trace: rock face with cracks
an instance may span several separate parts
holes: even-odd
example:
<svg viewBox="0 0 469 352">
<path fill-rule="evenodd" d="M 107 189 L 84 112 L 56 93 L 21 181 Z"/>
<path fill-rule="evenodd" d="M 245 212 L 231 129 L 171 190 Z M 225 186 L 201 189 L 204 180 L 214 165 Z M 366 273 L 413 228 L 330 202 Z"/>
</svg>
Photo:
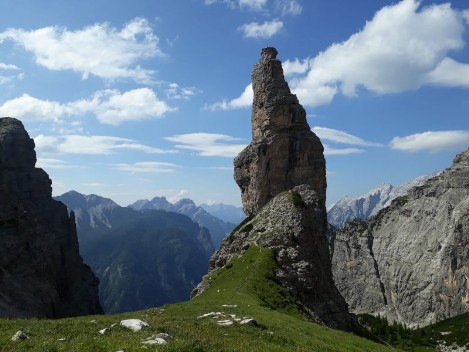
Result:
<svg viewBox="0 0 469 352">
<path fill-rule="evenodd" d="M 389 207 L 382 210 L 373 218 L 367 221 L 356 221 L 348 224 L 337 233 L 334 246 L 333 271 L 336 285 L 352 309 L 358 312 L 378 313 L 411 326 L 425 325 L 469 311 L 469 149 L 455 157 L 452 166 L 436 176 L 429 179 L 422 185 L 411 189 L 407 195 L 394 200 Z"/>
<path fill-rule="evenodd" d="M 306 119 L 306 112 L 299 102 L 296 96 L 291 93 L 287 83 L 284 78 L 281 62 L 276 58 L 277 50 L 273 48 L 266 48 L 262 50 L 260 61 L 254 67 L 252 74 L 252 83 L 254 94 L 252 110 L 252 141 L 234 160 L 235 170 L 234 177 L 241 190 L 244 211 L 249 216 L 255 215 L 272 197 L 297 185 L 306 184 L 312 187 L 316 192 L 321 203 L 325 203 L 326 193 L 326 187 L 325 162 L 322 144 L 317 136 L 311 131 Z"/>
<path fill-rule="evenodd" d="M 244 209 L 250 217 L 240 228 L 225 239 L 220 248 L 210 259 L 209 273 L 194 291 L 193 295 L 201 294 L 209 285 L 211 273 L 225 266 L 233 259 L 241 255 L 252 245 L 274 249 L 277 266 L 274 275 L 276 280 L 301 302 L 302 307 L 308 317 L 317 322 L 335 328 L 352 331 L 355 327 L 344 300 L 333 283 L 331 265 L 325 233 L 327 229 L 325 201 L 326 190 L 325 163 L 322 144 L 307 124 L 305 111 L 291 92 L 284 78 L 280 61 L 276 59 L 277 51 L 273 48 L 262 49 L 260 61 L 254 67 L 252 75 L 254 94 L 252 117 L 253 142 L 235 158 L 235 178 L 241 189 Z"/>
<path fill-rule="evenodd" d="M 34 141 L 30 138 L 20 121 L 13 118 L 0 118 L 0 316 L 17 317 L 44 317 L 53 318 L 102 313 L 98 298 L 98 281 L 88 266 L 84 264 L 80 256 L 73 212 L 70 216 L 65 205 L 51 198 L 51 181 L 45 171 L 35 167 L 36 158 Z"/>
</svg>

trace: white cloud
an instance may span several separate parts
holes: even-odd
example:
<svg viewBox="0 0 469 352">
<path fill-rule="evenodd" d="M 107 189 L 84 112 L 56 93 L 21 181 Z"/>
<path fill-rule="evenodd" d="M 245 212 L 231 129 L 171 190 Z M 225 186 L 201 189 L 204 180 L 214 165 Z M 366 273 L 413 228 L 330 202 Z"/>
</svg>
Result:
<svg viewBox="0 0 469 352">
<path fill-rule="evenodd" d="M 270 38 L 279 32 L 283 27 L 283 22 L 279 20 L 270 20 L 272 21 L 267 21 L 261 24 L 257 22 L 250 22 L 252 23 L 242 25 L 237 29 L 243 32 L 244 37 L 249 38 Z"/>
<path fill-rule="evenodd" d="M 195 87 L 182 87 L 180 86 L 176 83 L 169 83 L 166 88 L 165 91 L 166 94 L 169 99 L 182 100 L 188 100 L 193 96 L 202 92 L 202 91 Z"/>
<path fill-rule="evenodd" d="M 442 61 L 441 61 L 435 69 L 427 75 L 427 81 L 432 84 L 444 86 L 462 87 L 469 88 L 469 64 L 463 64 L 456 61 L 450 58 L 446 58 Z"/>
<path fill-rule="evenodd" d="M 11 116 L 22 119 L 27 119 L 43 121 L 58 121 L 63 115 L 67 114 L 68 110 L 67 106 L 55 101 L 43 100 L 24 94 L 22 96 L 6 101 L 0 107 L 0 115 L 7 116 Z"/>
<path fill-rule="evenodd" d="M 139 151 L 151 154 L 174 153 L 177 151 L 171 150 L 164 150 L 144 145 L 130 139 L 108 136 L 91 136 L 75 135 L 53 136 L 46 136 L 41 134 L 34 138 L 37 154 L 77 154 L 100 155 L 108 155 L 123 150 L 128 150 Z"/>
<path fill-rule="evenodd" d="M 239 6 L 242 8 L 247 8 L 253 10 L 258 10 L 256 11 L 262 10 L 267 3 L 267 0 L 238 0 L 239 2 Z"/>
<path fill-rule="evenodd" d="M 36 167 L 40 168 L 49 169 L 61 169 L 77 167 L 76 165 L 72 165 L 69 163 L 65 161 L 57 159 L 45 158 L 37 158 Z"/>
<path fill-rule="evenodd" d="M 74 102 L 70 105 L 73 110 L 82 111 L 89 111 L 93 112 L 102 124 L 118 125 L 126 121 L 135 121 L 151 119 L 161 117 L 168 112 L 175 111 L 175 109 L 168 106 L 167 103 L 159 99 L 154 91 L 148 88 L 140 88 L 122 93 L 116 90 L 106 90 L 97 92 L 91 100 L 83 100 Z"/>
<path fill-rule="evenodd" d="M 175 147 L 194 151 L 201 156 L 234 157 L 246 146 L 246 144 L 232 143 L 238 141 L 241 139 L 222 134 L 198 133 L 177 135 L 169 137 L 165 137 L 166 140 L 176 143 Z"/>
<path fill-rule="evenodd" d="M 334 129 L 316 126 L 311 129 L 321 140 L 326 140 L 331 141 L 337 143 L 352 145 L 372 147 L 377 147 L 382 146 L 381 144 L 367 141 L 359 137 L 350 134 L 346 132 Z"/>
<path fill-rule="evenodd" d="M 119 30 L 106 23 L 98 23 L 79 30 L 73 31 L 63 27 L 46 27 L 30 31 L 12 28 L 0 33 L 0 44 L 7 40 L 15 42 L 34 55 L 36 63 L 51 70 L 70 70 L 80 73 L 85 80 L 90 74 L 109 80 L 129 78 L 141 82 L 151 81 L 152 71 L 141 68 L 139 64 L 140 60 L 163 55 L 158 45 L 159 40 L 154 34 L 149 22 L 143 18 L 134 18 Z"/>
<path fill-rule="evenodd" d="M 465 29 L 461 13 L 451 8 L 450 4 L 434 5 L 420 9 L 420 2 L 416 0 L 403 0 L 394 5 L 386 6 L 376 13 L 373 19 L 367 23 L 363 29 L 342 43 L 334 44 L 311 60 L 310 69 L 306 76 L 298 77 L 290 82 L 293 92 L 297 94 L 303 104 L 314 106 L 329 103 L 339 91 L 348 96 L 358 95 L 357 88 L 362 86 L 370 91 L 380 94 L 393 93 L 416 89 L 428 82 L 427 75 L 439 65 L 450 51 L 460 49 L 464 46 L 463 34 Z"/>
<path fill-rule="evenodd" d="M 277 10 L 279 11 L 282 16 L 291 15 L 297 15 L 301 14 L 302 10 L 302 6 L 295 0 L 277 0 L 276 3 Z"/>
<path fill-rule="evenodd" d="M 5 70 L 19 70 L 19 68 L 15 65 L 11 64 L 7 64 L 3 63 L 0 62 L 0 69 Z"/>
<path fill-rule="evenodd" d="M 310 67 L 309 62 L 309 58 L 302 60 L 296 58 L 293 60 L 287 60 L 283 62 L 282 61 L 282 66 L 285 77 L 295 75 L 304 74 L 307 72 Z"/>
<path fill-rule="evenodd" d="M 453 131 L 429 131 L 415 134 L 403 137 L 396 137 L 391 140 L 390 145 L 392 149 L 411 152 L 424 151 L 436 152 L 446 150 L 460 150 L 469 147 L 469 131 L 465 130 L 455 130 Z"/>
<path fill-rule="evenodd" d="M 113 168 L 120 171 L 124 171 L 132 173 L 173 173 L 177 172 L 177 165 L 170 163 L 158 162 L 152 161 L 147 162 L 138 162 L 131 164 L 124 164 L 126 163 L 112 165 L 112 169 Z"/>
<path fill-rule="evenodd" d="M 332 147 L 326 144 L 323 144 L 324 148 L 324 153 L 326 156 L 333 155 L 344 155 L 355 154 L 364 152 L 364 150 L 363 149 L 355 148 L 338 148 Z"/>
<path fill-rule="evenodd" d="M 244 108 L 251 107 L 253 100 L 253 93 L 252 84 L 249 84 L 245 89 L 242 94 L 238 97 L 229 101 L 224 100 L 204 107 L 205 110 L 213 111 L 222 110 L 228 110 L 240 108 Z"/>
<path fill-rule="evenodd" d="M 377 94 L 397 93 L 417 89 L 424 85 L 430 85 L 469 87 L 469 63 L 460 63 L 448 57 L 449 53 L 463 48 L 465 44 L 463 37 L 465 27 L 469 22 L 469 10 L 459 11 L 451 8 L 449 3 L 429 6 L 421 8 L 419 0 L 403 0 L 395 4 L 384 7 L 375 14 L 372 20 L 368 21 L 362 30 L 354 34 L 344 42 L 334 44 L 313 58 L 287 60 L 283 63 L 285 75 L 289 77 L 289 85 L 293 93 L 297 95 L 302 105 L 317 106 L 330 103 L 338 93 L 350 96 L 357 96 L 360 86 Z M 211 105 L 212 110 L 244 107 L 250 104 L 234 106 L 224 101 Z"/>
<path fill-rule="evenodd" d="M 190 193 L 189 191 L 185 189 L 181 189 L 175 194 L 169 197 L 168 196 L 168 201 L 173 204 L 184 198 L 186 198 L 189 194 Z"/>
<path fill-rule="evenodd" d="M 17 98 L 7 101 L 0 106 L 0 115 L 7 116 L 12 116 L 23 119 L 58 122 L 66 116 L 77 116 L 89 113 L 94 114 L 99 121 L 104 124 L 117 125 L 127 121 L 137 121 L 158 118 L 169 112 L 177 110 L 167 105 L 167 103 L 159 99 L 154 91 L 148 88 L 139 88 L 122 93 L 117 90 L 113 90 L 109 89 L 96 92 L 91 99 L 85 99 L 66 103 L 62 103 L 55 101 L 43 100 L 24 94 Z"/>
</svg>

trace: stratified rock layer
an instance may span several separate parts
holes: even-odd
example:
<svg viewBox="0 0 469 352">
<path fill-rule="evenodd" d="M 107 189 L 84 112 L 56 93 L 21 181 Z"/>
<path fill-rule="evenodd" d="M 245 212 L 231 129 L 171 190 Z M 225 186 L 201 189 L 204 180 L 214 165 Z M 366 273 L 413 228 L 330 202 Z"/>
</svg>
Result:
<svg viewBox="0 0 469 352">
<path fill-rule="evenodd" d="M 327 229 L 325 201 L 326 185 L 323 147 L 318 137 L 311 132 L 306 120 L 306 114 L 295 96 L 291 94 L 284 77 L 280 61 L 276 59 L 277 51 L 273 48 L 262 49 L 260 61 L 255 65 L 252 75 L 254 98 L 252 116 L 253 142 L 235 158 L 235 178 L 241 189 L 244 211 L 252 217 L 245 225 L 225 239 L 220 248 L 211 258 L 209 273 L 192 294 L 202 293 L 210 283 L 210 274 L 223 267 L 231 260 L 242 254 L 250 245 L 273 249 L 278 268 L 275 273 L 276 278 L 301 304 L 309 318 L 328 326 L 345 330 L 353 330 L 355 326 L 348 312 L 346 304 L 333 283 L 330 261 L 325 234 Z"/>
<path fill-rule="evenodd" d="M 310 129 L 306 120 L 306 113 L 295 95 L 291 94 L 289 87 L 284 78 L 281 62 L 276 58 L 277 52 L 275 48 L 264 48 L 260 60 L 254 67 L 252 74 L 252 81 L 254 96 L 252 111 L 252 142 L 235 158 L 235 180 L 241 189 L 244 212 L 249 216 L 255 215 L 272 197 L 295 186 L 303 184 L 309 185 L 317 192 L 320 203 L 325 203 L 326 189 L 325 160 L 323 154 L 323 147 L 319 139 Z"/>
<path fill-rule="evenodd" d="M 61 317 L 83 315 L 102 312 L 97 293 L 98 282 L 88 266 L 84 264 L 80 257 L 73 213 L 69 216 L 65 205 L 51 198 L 51 181 L 43 169 L 35 168 L 36 156 L 34 149 L 34 141 L 30 139 L 21 122 L 12 118 L 0 118 L 0 316 L 21 317 Z"/>
<path fill-rule="evenodd" d="M 469 311 L 469 149 L 455 157 L 452 167 L 425 182 L 422 186 L 411 189 L 407 196 L 398 198 L 369 221 L 357 221 L 347 224 L 336 236 L 333 259 L 333 274 L 337 286 L 351 308 L 356 311 L 380 313 L 409 325 L 424 325 Z"/>
</svg>

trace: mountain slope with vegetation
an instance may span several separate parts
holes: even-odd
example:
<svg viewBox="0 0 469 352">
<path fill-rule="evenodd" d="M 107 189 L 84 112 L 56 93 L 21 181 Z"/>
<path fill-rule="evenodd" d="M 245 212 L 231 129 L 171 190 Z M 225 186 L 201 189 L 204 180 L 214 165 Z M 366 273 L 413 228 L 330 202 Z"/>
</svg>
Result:
<svg viewBox="0 0 469 352">
<path fill-rule="evenodd" d="M 118 351 L 140 351 L 143 347 L 142 341 L 154 334 L 164 332 L 174 337 L 165 345 L 157 347 L 158 351 L 197 351 L 201 352 L 222 351 L 363 351 L 394 351 L 394 349 L 351 334 L 323 327 L 306 319 L 292 296 L 272 278 L 276 267 L 273 251 L 253 246 L 240 257 L 234 260 L 226 267 L 213 274 L 211 286 L 207 290 L 192 301 L 137 312 L 114 315 L 96 316 L 57 320 L 16 320 L 0 319 L 0 351 Z M 133 332 L 118 325 L 120 321 L 129 318 L 139 318 L 150 324 L 148 328 L 138 332 Z M 219 326 L 218 321 L 233 320 L 238 317 L 255 319 L 249 324 L 241 324 L 235 321 L 232 325 Z M 19 330 L 25 332 L 30 339 L 15 342 L 10 339 Z M 222 312 L 226 315 L 215 320 L 212 316 L 201 317 L 212 312 Z M 111 327 L 109 331 L 103 335 L 98 330 Z"/>
</svg>

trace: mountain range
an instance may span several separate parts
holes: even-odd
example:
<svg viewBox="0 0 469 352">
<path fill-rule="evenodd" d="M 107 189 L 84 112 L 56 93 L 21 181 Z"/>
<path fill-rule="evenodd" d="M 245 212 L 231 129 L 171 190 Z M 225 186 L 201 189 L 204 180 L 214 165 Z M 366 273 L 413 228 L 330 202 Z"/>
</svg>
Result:
<svg viewBox="0 0 469 352">
<path fill-rule="evenodd" d="M 198 206 L 191 200 L 186 198 L 180 200 L 173 204 L 164 197 L 155 197 L 151 200 L 143 199 L 144 200 L 139 200 L 128 206 L 135 210 L 146 210 L 150 209 L 157 210 L 161 210 L 183 214 L 191 218 L 192 220 L 205 227 L 209 230 L 214 245 L 217 249 L 223 240 L 235 227 L 239 223 L 244 219 L 239 215 L 240 208 L 232 207 L 225 205 L 221 205 L 217 207 L 213 206 Z M 224 218 L 229 218 L 235 221 L 233 223 L 221 220 L 222 219 L 211 214 L 213 212 L 223 214 Z M 203 209 L 207 207 L 210 211 Z"/>
<path fill-rule="evenodd" d="M 422 185 L 429 178 L 437 175 L 437 173 L 429 175 L 421 176 L 409 181 L 396 186 L 386 183 L 381 184 L 364 194 L 357 196 L 349 196 L 340 200 L 328 208 L 328 212 L 327 216 L 330 224 L 337 228 L 343 227 L 346 223 L 356 219 L 367 219 L 377 214 L 382 209 L 390 205 L 393 199 L 406 195 L 411 188 Z"/>
<path fill-rule="evenodd" d="M 187 300 L 193 288 L 207 271 L 208 260 L 214 249 L 208 229 L 199 225 L 186 216 L 178 213 L 151 209 L 136 210 L 126 207 L 121 207 L 111 200 L 95 195 L 84 195 L 74 191 L 70 191 L 56 198 L 75 213 L 80 250 L 85 262 L 93 269 L 100 281 L 100 298 L 104 311 L 108 313 L 137 310 Z"/>
</svg>

